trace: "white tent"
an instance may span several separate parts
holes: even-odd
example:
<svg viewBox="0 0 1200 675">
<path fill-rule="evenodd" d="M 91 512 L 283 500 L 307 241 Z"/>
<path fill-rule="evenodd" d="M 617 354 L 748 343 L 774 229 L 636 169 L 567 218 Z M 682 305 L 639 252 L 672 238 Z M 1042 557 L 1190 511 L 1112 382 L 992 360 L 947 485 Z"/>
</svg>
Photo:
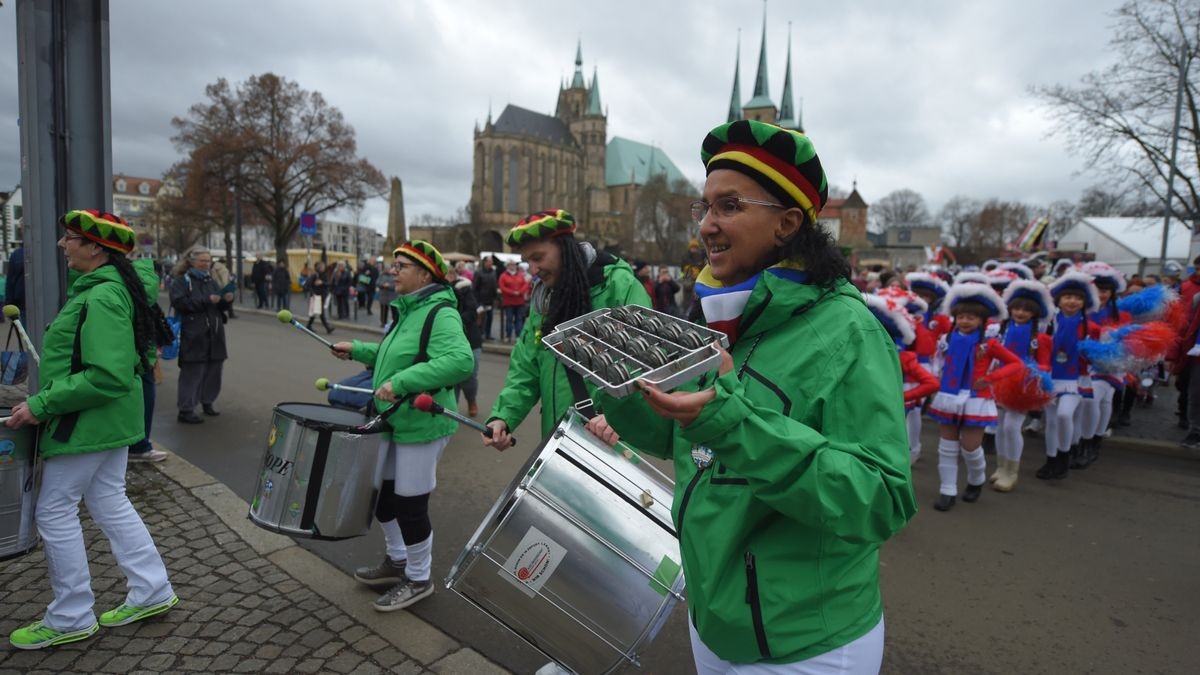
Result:
<svg viewBox="0 0 1200 675">
<path fill-rule="evenodd" d="M 1109 263 L 1127 275 L 1159 272 L 1163 230 L 1163 219 L 1159 217 L 1124 218 L 1120 217 L 1088 217 L 1079 219 L 1059 240 L 1058 248 L 1094 252 L 1097 260 Z M 1172 219 L 1169 230 L 1167 246 L 1167 259 L 1177 261 L 1185 268 L 1188 264 L 1192 230 L 1178 220 Z"/>
</svg>

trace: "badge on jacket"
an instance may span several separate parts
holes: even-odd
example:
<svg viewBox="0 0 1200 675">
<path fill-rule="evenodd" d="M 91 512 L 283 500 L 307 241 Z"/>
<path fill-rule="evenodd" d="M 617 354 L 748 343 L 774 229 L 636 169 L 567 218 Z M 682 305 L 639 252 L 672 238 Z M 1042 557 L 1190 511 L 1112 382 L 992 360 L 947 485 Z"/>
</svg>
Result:
<svg viewBox="0 0 1200 675">
<path fill-rule="evenodd" d="M 691 452 L 691 456 L 693 461 L 699 469 L 704 469 L 712 463 L 713 457 L 713 451 L 705 446 L 693 445 Z"/>
</svg>

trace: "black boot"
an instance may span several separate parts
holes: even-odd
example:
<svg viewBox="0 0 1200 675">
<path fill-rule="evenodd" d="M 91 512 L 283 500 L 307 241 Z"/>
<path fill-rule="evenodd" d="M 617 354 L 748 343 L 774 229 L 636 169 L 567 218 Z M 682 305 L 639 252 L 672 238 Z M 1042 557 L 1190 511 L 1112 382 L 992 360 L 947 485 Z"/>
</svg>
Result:
<svg viewBox="0 0 1200 675">
<path fill-rule="evenodd" d="M 1054 457 L 1047 457 L 1045 464 L 1036 471 L 1035 475 L 1038 479 L 1047 480 L 1052 479 L 1054 475 L 1057 457 L 1063 455 L 1060 453 Z"/>
<path fill-rule="evenodd" d="M 1086 462 L 1085 467 L 1090 465 L 1098 461 L 1099 452 L 1103 439 L 1102 435 L 1091 438 L 1091 443 L 1087 448 L 1085 458 Z"/>
<path fill-rule="evenodd" d="M 939 511 L 949 511 L 955 504 L 956 496 L 940 494 L 934 504 L 934 508 Z"/>
<path fill-rule="evenodd" d="M 1055 463 L 1052 475 L 1049 477 L 1054 480 L 1061 480 L 1067 478 L 1069 471 L 1069 463 L 1070 459 L 1067 453 L 1060 452 L 1055 458 Z"/>
<path fill-rule="evenodd" d="M 962 497 L 962 501 L 970 503 L 977 501 L 982 493 L 983 484 L 977 485 L 972 485 L 968 483 Z"/>
<path fill-rule="evenodd" d="M 1085 458 L 1085 448 L 1089 445 L 1092 439 L 1088 438 L 1086 439 L 1081 439 L 1080 443 L 1072 446 L 1069 453 L 1069 469 L 1085 469 L 1087 465 Z"/>
</svg>

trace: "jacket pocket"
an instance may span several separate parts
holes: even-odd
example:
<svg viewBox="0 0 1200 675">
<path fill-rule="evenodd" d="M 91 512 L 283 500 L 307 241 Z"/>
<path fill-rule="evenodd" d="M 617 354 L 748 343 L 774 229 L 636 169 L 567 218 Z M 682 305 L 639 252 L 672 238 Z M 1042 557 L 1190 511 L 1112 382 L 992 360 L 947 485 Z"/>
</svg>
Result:
<svg viewBox="0 0 1200 675">
<path fill-rule="evenodd" d="M 61 416 L 50 438 L 61 443 L 68 443 L 78 422 L 80 415 L 80 411 L 74 411 Z"/>
<path fill-rule="evenodd" d="M 760 656 L 765 659 L 771 659 L 771 654 L 767 640 L 762 614 L 755 557 L 751 552 L 745 552 L 745 565 L 747 584 L 746 602 L 749 606 L 755 635 Z"/>
</svg>

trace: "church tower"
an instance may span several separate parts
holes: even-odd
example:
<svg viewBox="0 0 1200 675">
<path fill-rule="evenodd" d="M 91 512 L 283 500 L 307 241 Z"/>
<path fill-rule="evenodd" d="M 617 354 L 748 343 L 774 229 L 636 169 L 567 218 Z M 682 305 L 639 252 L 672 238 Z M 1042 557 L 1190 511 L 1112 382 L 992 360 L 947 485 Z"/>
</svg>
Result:
<svg viewBox="0 0 1200 675">
<path fill-rule="evenodd" d="M 588 96 L 588 89 L 585 83 L 582 68 L 581 41 L 577 45 L 577 54 L 575 60 L 575 70 L 569 87 L 560 88 L 555 116 L 569 125 L 582 118 L 586 109 Z"/>
<path fill-rule="evenodd" d="M 764 12 L 762 38 L 758 65 L 752 99 L 743 106 L 743 118 L 776 124 L 778 116 L 778 110 L 770 98 L 769 92 L 766 56 L 767 52 L 766 37 L 766 10 L 764 1 Z"/>
</svg>

